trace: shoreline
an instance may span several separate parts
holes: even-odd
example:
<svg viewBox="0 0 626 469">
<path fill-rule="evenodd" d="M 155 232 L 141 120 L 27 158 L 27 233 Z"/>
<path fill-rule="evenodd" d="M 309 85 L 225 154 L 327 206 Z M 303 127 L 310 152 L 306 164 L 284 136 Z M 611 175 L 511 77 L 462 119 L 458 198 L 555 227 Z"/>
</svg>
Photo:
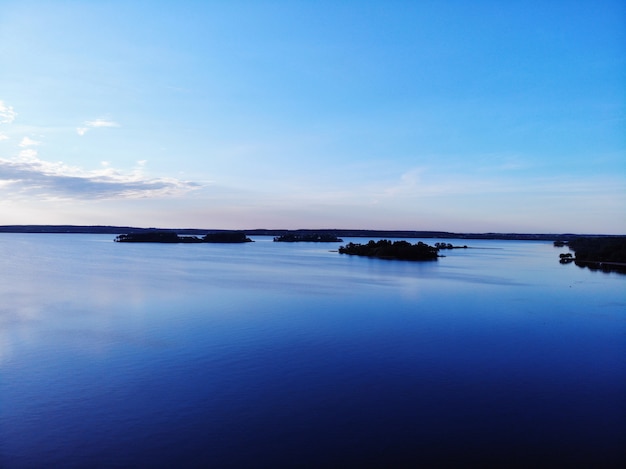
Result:
<svg viewBox="0 0 626 469">
<path fill-rule="evenodd" d="M 493 232 L 481 233 L 462 233 L 439 231 L 413 230 L 324 229 L 251 229 L 249 230 L 235 230 L 244 232 L 249 236 L 283 236 L 287 234 L 304 235 L 315 233 L 343 237 L 398 238 L 477 239 L 496 240 L 522 240 L 551 241 L 566 240 L 579 237 L 605 237 L 610 236 L 621 237 L 626 235 L 589 234 L 555 233 L 497 233 Z M 1 225 L 0 233 L 47 233 L 70 234 L 114 234 L 168 232 L 186 235 L 203 235 L 209 233 L 233 232 L 233 230 L 220 229 L 174 228 L 147 228 L 123 226 L 93 225 Z"/>
</svg>

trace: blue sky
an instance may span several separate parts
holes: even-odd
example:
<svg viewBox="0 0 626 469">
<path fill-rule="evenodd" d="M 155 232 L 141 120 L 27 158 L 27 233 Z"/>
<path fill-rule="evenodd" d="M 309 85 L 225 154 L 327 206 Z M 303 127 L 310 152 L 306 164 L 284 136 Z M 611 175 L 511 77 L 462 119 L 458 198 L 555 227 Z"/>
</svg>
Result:
<svg viewBox="0 0 626 469">
<path fill-rule="evenodd" d="M 0 5 L 0 224 L 92 224 L 239 229 L 266 228 L 351 228 L 471 231 L 614 233 L 626 234 L 626 4 L 621 1 L 178 1 L 4 1 Z"/>
</svg>

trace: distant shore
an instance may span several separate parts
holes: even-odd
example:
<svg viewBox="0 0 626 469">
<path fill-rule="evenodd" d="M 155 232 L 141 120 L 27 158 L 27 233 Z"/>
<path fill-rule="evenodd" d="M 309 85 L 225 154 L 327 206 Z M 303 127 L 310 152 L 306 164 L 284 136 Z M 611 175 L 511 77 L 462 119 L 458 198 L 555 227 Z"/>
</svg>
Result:
<svg viewBox="0 0 626 469">
<path fill-rule="evenodd" d="M 249 236 L 269 236 L 273 237 L 289 235 L 305 236 L 313 234 L 320 234 L 338 237 L 397 238 L 429 238 L 452 239 L 483 239 L 506 240 L 530 240 L 549 241 L 568 240 L 572 238 L 584 236 L 616 236 L 614 235 L 561 233 L 563 234 L 547 233 L 460 233 L 440 231 L 396 230 L 336 229 L 298 229 L 294 230 L 282 229 L 252 229 L 243 231 Z M 216 233 L 232 231 L 224 229 L 166 228 L 148 228 L 120 226 L 95 225 L 91 226 L 75 225 L 1 225 L 0 233 L 57 233 L 80 234 L 112 234 L 164 232 L 169 232 L 184 235 L 204 235 L 208 233 Z"/>
</svg>

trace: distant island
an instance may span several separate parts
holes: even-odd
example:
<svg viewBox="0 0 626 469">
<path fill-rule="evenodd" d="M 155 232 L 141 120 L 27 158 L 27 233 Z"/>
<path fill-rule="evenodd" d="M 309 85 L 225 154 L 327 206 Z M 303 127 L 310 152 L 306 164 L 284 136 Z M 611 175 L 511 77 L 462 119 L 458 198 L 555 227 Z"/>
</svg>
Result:
<svg viewBox="0 0 626 469">
<path fill-rule="evenodd" d="M 578 267 L 586 267 L 593 270 L 602 270 L 608 272 L 613 272 L 626 273 L 626 236 L 606 236 L 602 237 L 576 237 L 565 240 L 556 240 L 553 246 L 558 247 L 568 246 L 570 250 L 575 253 L 575 257 L 570 253 L 563 253 L 559 255 L 560 261 L 563 264 L 575 263 Z"/>
<path fill-rule="evenodd" d="M 434 246 L 439 250 L 463 249 L 467 249 L 468 247 L 467 245 L 459 246 L 455 246 L 450 243 L 437 242 Z"/>
<path fill-rule="evenodd" d="M 276 242 L 343 242 L 342 238 L 338 238 L 335 234 L 327 233 L 286 233 L 286 234 L 279 236 L 274 237 L 273 241 Z"/>
<path fill-rule="evenodd" d="M 385 259 L 419 261 L 424 261 L 437 260 L 439 256 L 438 253 L 438 248 L 428 245 L 422 242 L 412 244 L 406 241 L 398 241 L 382 240 L 378 241 L 370 240 L 367 244 L 351 243 L 351 242 L 344 246 L 339 247 L 338 252 L 342 254 L 371 257 Z"/>
<path fill-rule="evenodd" d="M 146 232 L 122 234 L 118 236 L 114 239 L 115 242 L 138 243 L 240 243 L 253 242 L 248 238 L 244 232 L 224 232 L 210 233 L 201 238 L 194 236 L 179 236 L 176 232 L 158 231 L 153 232 Z"/>
</svg>

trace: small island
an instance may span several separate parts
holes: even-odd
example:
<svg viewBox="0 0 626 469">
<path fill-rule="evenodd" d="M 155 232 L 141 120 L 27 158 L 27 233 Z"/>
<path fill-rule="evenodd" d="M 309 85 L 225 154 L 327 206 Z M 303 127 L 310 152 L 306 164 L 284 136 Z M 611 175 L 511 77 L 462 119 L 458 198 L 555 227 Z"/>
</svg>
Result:
<svg viewBox="0 0 626 469">
<path fill-rule="evenodd" d="M 194 236 L 179 236 L 176 232 L 162 231 L 156 231 L 152 232 L 146 232 L 122 234 L 118 236 L 114 239 L 115 242 L 150 243 L 238 243 L 253 242 L 242 232 L 233 232 L 229 231 L 210 233 L 201 238 Z"/>
<path fill-rule="evenodd" d="M 280 236 L 273 237 L 273 242 L 342 242 L 344 241 L 333 234 L 327 233 L 287 233 Z"/>
<path fill-rule="evenodd" d="M 435 247 L 439 250 L 463 249 L 467 249 L 468 247 L 467 245 L 459 246 L 455 246 L 450 243 L 438 242 L 436 244 L 435 242 Z"/>
<path fill-rule="evenodd" d="M 438 259 L 438 248 L 426 244 L 421 241 L 415 244 L 410 243 L 402 240 L 393 242 L 389 240 L 383 240 L 377 241 L 371 240 L 366 244 L 362 244 L 348 243 L 347 245 L 339 247 L 338 253 L 343 254 L 372 257 L 383 259 L 421 261 L 429 261 Z"/>
</svg>

